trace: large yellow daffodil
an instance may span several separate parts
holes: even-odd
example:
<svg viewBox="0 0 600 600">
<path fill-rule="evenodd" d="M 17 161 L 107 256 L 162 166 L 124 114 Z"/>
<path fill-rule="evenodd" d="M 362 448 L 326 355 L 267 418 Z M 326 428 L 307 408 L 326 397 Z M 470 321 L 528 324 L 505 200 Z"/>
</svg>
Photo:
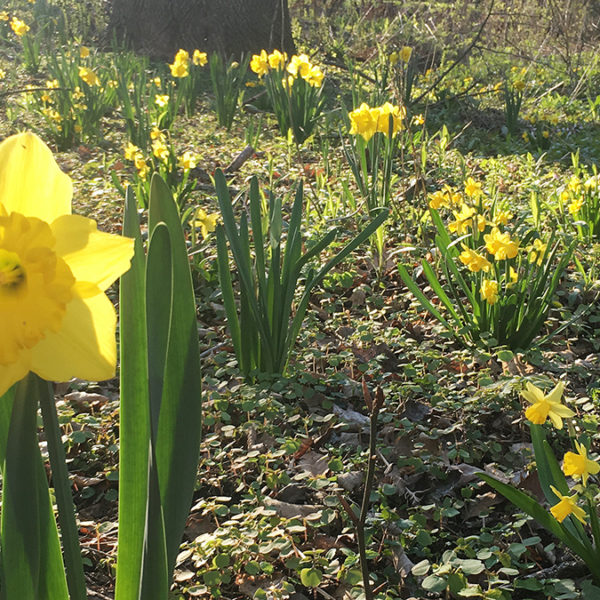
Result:
<svg viewBox="0 0 600 600">
<path fill-rule="evenodd" d="M 0 144 L 0 395 L 31 371 L 48 380 L 64 381 L 74 377 L 97 381 L 114 377 L 116 361 L 116 314 L 112 303 L 103 292 L 128 269 L 133 252 L 133 240 L 98 231 L 94 220 L 71 214 L 72 183 L 69 177 L 60 170 L 47 146 L 31 132 L 10 137 Z"/>
</svg>

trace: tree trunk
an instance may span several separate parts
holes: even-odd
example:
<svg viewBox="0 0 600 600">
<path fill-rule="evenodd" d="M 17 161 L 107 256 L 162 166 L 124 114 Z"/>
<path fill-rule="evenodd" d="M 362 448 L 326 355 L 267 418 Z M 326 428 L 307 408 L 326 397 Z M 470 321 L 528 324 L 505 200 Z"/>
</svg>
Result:
<svg viewBox="0 0 600 600">
<path fill-rule="evenodd" d="M 137 50 L 156 58 L 171 58 L 179 48 L 190 50 L 197 49 L 208 52 L 219 52 L 227 57 L 235 57 L 248 52 L 257 53 L 263 48 L 270 51 L 276 48 L 291 53 L 295 52 L 291 33 L 288 0 L 112 0 L 112 9 L 108 36 L 115 34 L 118 40 L 124 41 Z"/>
</svg>

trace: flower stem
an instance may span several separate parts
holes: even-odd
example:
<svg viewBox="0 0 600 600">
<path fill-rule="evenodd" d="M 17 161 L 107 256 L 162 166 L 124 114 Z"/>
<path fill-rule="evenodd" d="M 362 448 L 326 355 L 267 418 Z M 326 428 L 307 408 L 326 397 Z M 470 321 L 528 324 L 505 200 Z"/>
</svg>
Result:
<svg viewBox="0 0 600 600">
<path fill-rule="evenodd" d="M 86 600 L 87 594 L 77 526 L 64 448 L 53 395 L 50 384 L 35 376 L 44 429 L 46 436 L 56 500 L 58 508 L 58 519 L 61 533 L 69 592 L 71 600 Z"/>
</svg>

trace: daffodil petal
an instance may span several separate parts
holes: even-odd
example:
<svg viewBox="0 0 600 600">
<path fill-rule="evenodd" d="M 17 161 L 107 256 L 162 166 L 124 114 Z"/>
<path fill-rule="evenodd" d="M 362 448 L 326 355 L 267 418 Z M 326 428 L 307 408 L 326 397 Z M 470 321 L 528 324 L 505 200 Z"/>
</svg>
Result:
<svg viewBox="0 0 600 600">
<path fill-rule="evenodd" d="M 526 383 L 526 389 L 521 392 L 522 397 L 527 401 L 532 404 L 539 402 L 544 399 L 544 395 L 542 391 L 534 385 L 528 382 Z"/>
<path fill-rule="evenodd" d="M 30 370 L 30 352 L 24 351 L 20 353 L 19 359 L 17 362 L 6 365 L 0 365 L 0 397 L 15 383 L 25 377 Z"/>
<path fill-rule="evenodd" d="M 96 221 L 77 215 L 65 215 L 52 222 L 51 228 L 56 239 L 56 252 L 67 263 L 78 282 L 90 282 L 98 286 L 101 290 L 105 290 L 120 276 L 128 270 L 133 253 L 133 239 L 98 231 Z"/>
<path fill-rule="evenodd" d="M 29 132 L 9 137 L 0 144 L 0 202 L 8 212 L 18 212 L 29 217 L 36 217 L 50 223 L 59 216 L 71 213 L 72 185 L 71 179 L 60 170 L 50 150 L 35 134 Z"/>
<path fill-rule="evenodd" d="M 575 412 L 569 408 L 561 404 L 557 405 L 553 404 L 550 411 L 562 417 L 567 418 L 574 416 Z"/>
<path fill-rule="evenodd" d="M 561 417 L 554 411 L 550 411 L 548 415 L 549 418 L 556 429 L 562 429 L 563 425 L 563 421 Z"/>
<path fill-rule="evenodd" d="M 32 349 L 32 362 L 31 369 L 44 379 L 58 381 L 66 381 L 73 377 L 95 381 L 110 379 L 114 376 L 116 363 L 116 345 L 115 341 L 116 315 L 113 305 L 103 292 L 82 298 L 79 294 L 68 304 L 60 331 L 56 333 L 48 333 L 44 339 Z M 78 284 L 74 289 L 78 293 Z"/>
<path fill-rule="evenodd" d="M 564 384 L 562 381 L 557 384 L 547 396 L 547 400 L 552 403 L 559 403 L 562 397 L 564 389 Z"/>
</svg>

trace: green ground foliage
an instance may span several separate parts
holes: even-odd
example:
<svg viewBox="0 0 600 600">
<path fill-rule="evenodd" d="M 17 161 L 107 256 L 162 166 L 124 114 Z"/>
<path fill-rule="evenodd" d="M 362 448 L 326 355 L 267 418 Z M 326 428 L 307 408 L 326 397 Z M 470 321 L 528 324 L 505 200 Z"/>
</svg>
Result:
<svg viewBox="0 0 600 600">
<path fill-rule="evenodd" d="M 172 77 L 174 68 L 105 44 L 106 3 L 65 0 L 6 0 L 0 11 L 0 138 L 30 128 L 52 147 L 60 165 L 75 181 L 75 211 L 95 218 L 103 230 L 120 232 L 124 187 L 133 185 L 144 222 L 150 173 L 159 172 L 177 196 L 193 269 L 203 374 L 203 433 L 196 491 L 176 567 L 172 598 L 353 599 L 364 598 L 356 520 L 361 508 L 369 454 L 369 394 L 381 398 L 363 532 L 371 598 L 418 598 L 563 599 L 600 597 L 589 570 L 557 539 L 477 477 L 484 471 L 544 502 L 521 392 L 529 382 L 547 392 L 560 380 L 565 384 L 564 402 L 577 414 L 561 431 L 545 424 L 549 444 L 560 461 L 574 438 L 584 442 L 592 459 L 598 450 L 600 407 L 599 371 L 600 189 L 596 167 L 600 160 L 600 12 L 595 2 L 432 1 L 290 0 L 296 46 L 324 74 L 322 88 L 297 79 L 296 91 L 319 99 L 306 134 L 281 130 L 264 83 L 240 56 L 207 64 L 189 48 L 188 77 Z M 390 210 L 385 227 L 329 271 L 306 297 L 305 314 L 283 374 L 239 368 L 226 314 L 239 308 L 241 336 L 249 331 L 248 284 L 231 261 L 231 290 L 222 295 L 219 270 L 215 225 L 222 221 L 213 177 L 220 167 L 224 172 L 236 222 L 265 237 L 264 246 L 246 257 L 252 264 L 278 261 L 287 246 L 308 254 L 326 235 L 329 244 L 312 253 L 297 275 L 292 320 L 306 283 L 383 209 Z M 77 509 L 90 597 L 112 598 L 115 574 L 119 433 L 119 388 L 117 380 L 95 384 L 74 381 L 57 387 L 58 405 Z M 368 141 L 351 127 L 350 111 L 388 103 L 399 108 L 400 129 L 389 148 L 388 123 Z M 272 279 L 262 282 L 265 306 L 283 293 Z M 487 239 L 496 228 L 509 255 L 489 249 Z M 467 251 L 486 256 L 491 269 L 472 269 Z M 304 186 L 301 218 L 290 213 L 299 184 Z M 596 507 L 597 479 L 592 475 L 584 491 Z M 387 176 L 385 201 L 371 193 L 383 180 Z M 302 238 L 286 244 L 291 220 Z M 248 202 L 251 177 L 261 193 Z M 268 364 L 255 355 L 247 364 Z"/>
</svg>

